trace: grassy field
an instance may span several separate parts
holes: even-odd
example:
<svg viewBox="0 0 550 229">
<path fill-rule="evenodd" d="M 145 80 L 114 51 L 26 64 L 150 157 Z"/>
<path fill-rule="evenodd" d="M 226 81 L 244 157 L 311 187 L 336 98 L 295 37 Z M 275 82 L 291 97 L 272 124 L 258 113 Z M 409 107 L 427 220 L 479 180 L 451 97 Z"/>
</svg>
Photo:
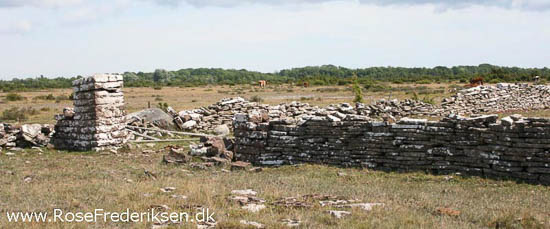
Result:
<svg viewBox="0 0 550 229">
<path fill-rule="evenodd" d="M 152 207 L 163 208 L 169 212 L 195 212 L 198 205 L 213 211 L 219 228 L 248 228 L 238 222 L 245 220 L 262 223 L 268 228 L 288 228 L 280 222 L 284 219 L 296 219 L 301 221 L 299 228 L 550 228 L 550 187 L 474 177 L 462 177 L 458 175 L 437 176 L 420 173 L 388 173 L 358 169 L 311 165 L 264 168 L 261 172 L 237 171 L 228 172 L 229 168 L 222 166 L 216 166 L 203 170 L 187 165 L 167 165 L 162 163 L 163 148 L 168 143 L 137 147 L 117 154 L 91 152 L 68 152 L 44 149 L 29 149 L 13 152 L 4 149 L 0 156 L 0 228 L 154 228 L 150 223 L 118 223 L 101 221 L 96 223 L 8 223 L 6 217 L 7 212 L 47 212 L 51 215 L 55 207 L 67 212 L 86 212 L 101 209 L 108 211 L 146 211 Z M 296 100 L 320 106 L 342 102 L 351 102 L 354 96 L 346 86 L 301 88 L 284 85 L 260 89 L 247 86 L 224 86 L 193 88 L 164 88 L 160 90 L 149 88 L 125 88 L 125 96 L 129 113 L 146 108 L 148 104 L 167 103 L 177 110 L 188 109 L 211 104 L 225 97 L 240 96 L 249 99 L 256 95 L 262 98 L 264 103 L 275 104 Z M 63 107 L 72 106 L 71 100 L 45 100 L 36 98 L 50 94 L 68 96 L 72 90 L 45 91 L 18 93 L 27 99 L 19 101 L 5 101 L 0 108 L 0 112 L 13 107 L 31 107 L 39 111 L 24 122 L 31 123 L 54 123 L 53 115 L 60 112 Z M 332 207 L 321 207 L 317 200 L 307 200 L 308 208 L 290 208 L 274 204 L 279 198 L 298 197 L 310 194 L 341 196 L 345 199 L 357 199 L 367 203 L 384 203 L 370 211 L 359 209 L 339 209 Z M 452 85 L 392 85 L 393 90 L 380 92 L 365 92 L 366 103 L 382 98 L 412 98 L 412 91 L 422 91 L 421 97 L 434 98 L 436 102 L 449 95 Z M 257 213 L 252 213 L 242 209 L 239 204 L 229 200 L 232 190 L 251 189 L 258 192 L 257 196 L 266 200 L 266 208 Z M 339 220 L 329 214 L 327 210 L 349 210 L 352 214 Z M 528 115 L 548 116 L 547 110 L 524 113 Z M 175 228 L 197 228 L 194 224 L 171 225 Z M 166 193 L 160 190 L 166 187 L 176 187 L 173 192 Z M 156 178 L 147 174 L 155 174 Z"/>
<path fill-rule="evenodd" d="M 41 153 L 31 149 L 12 156 L 1 154 L 0 228 L 152 228 L 151 223 L 121 223 L 103 222 L 93 223 L 7 223 L 6 212 L 21 211 L 52 212 L 55 207 L 67 212 L 85 212 L 100 208 L 106 211 L 125 211 L 128 207 L 133 211 L 146 211 L 151 207 L 167 205 L 169 212 L 195 212 L 194 207 L 202 206 L 215 213 L 214 218 L 218 223 L 218 228 L 247 228 L 239 223 L 240 219 L 263 223 L 268 228 L 287 228 L 280 221 L 288 218 L 301 220 L 300 228 L 550 228 L 550 187 L 471 177 L 429 175 L 421 173 L 388 173 L 376 171 L 310 165 L 264 168 L 262 172 L 235 171 L 229 172 L 227 167 L 211 167 L 205 170 L 196 169 L 186 165 L 178 166 L 162 164 L 163 151 L 152 153 L 142 153 L 146 147 L 118 154 L 84 153 L 49 151 Z M 333 207 L 321 207 L 317 201 L 309 201 L 311 208 L 289 208 L 272 204 L 278 199 L 288 197 L 298 197 L 309 194 L 334 195 L 369 203 L 384 203 L 370 211 L 359 209 L 337 209 Z M 266 208 L 255 214 L 242 209 L 240 205 L 229 200 L 232 190 L 251 189 L 258 192 L 257 196 L 266 200 Z M 351 215 L 338 219 L 328 214 L 327 210 L 349 210 Z M 175 228 L 197 228 L 194 224 L 171 225 Z M 160 190 L 166 187 L 176 187 L 173 192 L 165 193 Z M 440 213 L 439 208 L 449 208 L 450 214 Z M 160 149 L 163 145 L 159 144 L 150 149 Z M 155 174 L 156 178 L 147 175 L 145 171 Z M 186 198 L 172 198 L 183 194 Z"/>
</svg>

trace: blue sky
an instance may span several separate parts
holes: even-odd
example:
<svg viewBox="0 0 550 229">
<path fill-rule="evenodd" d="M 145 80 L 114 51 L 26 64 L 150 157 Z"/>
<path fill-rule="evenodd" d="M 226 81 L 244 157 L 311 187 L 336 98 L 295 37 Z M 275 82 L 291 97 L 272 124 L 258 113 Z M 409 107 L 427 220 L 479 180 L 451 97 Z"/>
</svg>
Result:
<svg viewBox="0 0 550 229">
<path fill-rule="evenodd" d="M 36 77 L 42 74 L 46 77 L 88 75 L 99 72 L 152 71 L 157 68 L 172 70 L 195 67 L 214 67 L 256 70 L 266 72 L 301 66 L 331 64 L 354 68 L 379 66 L 431 67 L 435 66 L 474 65 L 485 63 L 509 66 L 532 67 L 548 67 L 550 58 L 550 0 L 371 0 L 115 0 L 0 0 L 0 79 Z"/>
</svg>

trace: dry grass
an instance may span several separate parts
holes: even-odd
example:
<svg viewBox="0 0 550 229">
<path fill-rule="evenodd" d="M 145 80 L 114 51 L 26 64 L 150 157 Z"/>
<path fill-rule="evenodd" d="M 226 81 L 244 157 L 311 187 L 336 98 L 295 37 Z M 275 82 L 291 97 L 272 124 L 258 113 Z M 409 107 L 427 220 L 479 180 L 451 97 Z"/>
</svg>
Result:
<svg viewBox="0 0 550 229">
<path fill-rule="evenodd" d="M 356 169 L 309 165 L 267 168 L 258 173 L 243 171 L 226 173 L 221 171 L 221 167 L 213 167 L 207 170 L 198 170 L 188 167 L 161 164 L 162 154 L 144 155 L 138 150 L 117 155 L 102 155 L 98 153 L 75 153 L 48 151 L 41 154 L 29 150 L 13 156 L 0 156 L 2 187 L 0 191 L 0 228 L 149 228 L 150 224 L 121 224 L 100 222 L 96 224 L 61 223 L 55 224 L 11 224 L 6 222 L 5 215 L 7 211 L 43 211 L 52 212 L 54 207 L 68 211 L 92 211 L 98 207 L 109 211 L 123 211 L 127 208 L 137 211 L 145 211 L 153 205 L 167 205 L 173 211 L 189 211 L 186 206 L 201 205 L 214 211 L 220 228 L 246 228 L 238 223 L 242 219 L 259 222 L 270 228 L 284 228 L 279 221 L 285 218 L 295 218 L 302 221 L 302 228 L 495 228 L 497 224 L 501 228 L 550 228 L 550 187 L 476 178 L 426 175 L 422 173 L 389 173 Z M 237 189 L 252 189 L 258 192 L 258 196 L 270 202 L 279 198 L 312 194 L 328 194 L 360 199 L 365 202 L 380 202 L 386 205 L 369 212 L 358 209 L 351 210 L 353 215 L 340 219 L 331 216 L 325 211 L 333 208 L 316 205 L 308 209 L 292 209 L 267 204 L 267 208 L 257 213 L 251 213 L 241 209 L 239 205 L 228 200 L 231 191 Z M 441 207 L 459 211 L 459 216 L 441 214 Z M 177 187 L 173 193 L 164 193 L 159 190 L 168 186 Z M 144 174 L 145 169 L 158 175 L 156 181 Z M 189 196 L 186 200 L 170 198 L 173 194 Z M 191 224 L 183 224 L 177 228 L 196 228 Z M 33 177 L 29 183 L 23 180 L 28 176 Z M 346 176 L 338 176 L 343 171 Z"/>
</svg>

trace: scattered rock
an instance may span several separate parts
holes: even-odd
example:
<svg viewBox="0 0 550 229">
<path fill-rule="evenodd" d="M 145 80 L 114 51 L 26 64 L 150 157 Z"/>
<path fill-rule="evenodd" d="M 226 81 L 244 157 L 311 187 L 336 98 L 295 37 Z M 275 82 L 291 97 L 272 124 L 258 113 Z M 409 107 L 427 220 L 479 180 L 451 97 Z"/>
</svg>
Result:
<svg viewBox="0 0 550 229">
<path fill-rule="evenodd" d="M 236 162 L 231 163 L 231 169 L 232 171 L 237 170 L 244 170 L 248 167 L 252 165 L 251 164 L 247 162 L 240 161 L 236 161 Z"/>
<path fill-rule="evenodd" d="M 219 136 L 225 136 L 230 134 L 230 130 L 228 126 L 224 124 L 223 125 L 219 125 L 214 128 L 214 133 Z"/>
<path fill-rule="evenodd" d="M 176 190 L 176 188 L 174 187 L 163 187 L 165 188 L 161 188 L 160 190 L 165 193 L 170 192 L 172 192 Z"/>
<path fill-rule="evenodd" d="M 289 218 L 281 220 L 282 224 L 288 227 L 296 227 L 300 226 L 301 222 L 300 220 L 294 219 L 290 219 Z"/>
<path fill-rule="evenodd" d="M 289 208 L 311 208 L 312 206 L 312 204 L 308 203 L 307 202 L 303 200 L 299 200 L 299 198 L 293 197 L 287 197 L 285 198 L 281 198 L 272 203 L 274 204 L 273 205 Z"/>
<path fill-rule="evenodd" d="M 237 195 L 248 196 L 256 196 L 257 192 L 250 189 L 247 189 L 243 190 L 234 190 L 230 193 Z"/>
<path fill-rule="evenodd" d="M 255 167 L 251 168 L 247 171 L 254 172 L 259 172 L 263 171 L 263 168 L 259 167 Z"/>
<path fill-rule="evenodd" d="M 171 195 L 170 197 L 176 199 L 187 199 L 188 197 L 184 195 L 179 195 L 173 194 L 175 195 Z"/>
<path fill-rule="evenodd" d="M 194 128 L 197 124 L 197 122 L 195 120 L 192 120 L 185 122 L 182 126 L 183 129 L 185 130 L 189 130 Z"/>
<path fill-rule="evenodd" d="M 29 183 L 32 182 L 33 178 L 30 176 L 25 176 L 23 180 L 25 183 Z"/>
<path fill-rule="evenodd" d="M 241 220 L 240 223 L 247 226 L 253 226 L 251 227 L 262 229 L 260 228 L 265 228 L 265 226 L 264 225 L 257 222 L 249 221 L 245 220 Z"/>
<path fill-rule="evenodd" d="M 212 229 L 216 228 L 217 223 L 215 222 L 198 222 L 197 225 L 197 229 Z"/>
<path fill-rule="evenodd" d="M 191 160 L 190 156 L 189 156 L 183 152 L 183 149 L 172 147 L 174 146 L 169 146 L 164 149 L 169 151 L 169 153 L 168 154 L 163 156 L 163 162 L 168 163 L 172 163 L 183 164 L 188 162 Z"/>
<path fill-rule="evenodd" d="M 266 206 L 262 204 L 258 204 L 250 203 L 251 204 L 247 204 L 243 206 L 242 205 L 242 209 L 248 210 L 249 211 L 255 213 L 259 212 L 261 210 L 266 208 Z"/>
<path fill-rule="evenodd" d="M 350 215 L 351 215 L 351 212 L 345 211 L 339 211 L 329 210 L 328 213 L 333 216 L 339 219 L 345 216 Z"/>
<path fill-rule="evenodd" d="M 149 209 L 150 208 L 151 209 L 155 209 L 159 211 L 167 211 L 171 209 L 171 208 L 166 205 L 150 205 Z"/>
<path fill-rule="evenodd" d="M 350 204 L 346 205 L 346 207 L 357 208 L 361 208 L 361 209 L 366 211 L 370 211 L 376 206 L 384 206 L 384 204 L 382 203 L 356 203 L 354 204 Z"/>
</svg>

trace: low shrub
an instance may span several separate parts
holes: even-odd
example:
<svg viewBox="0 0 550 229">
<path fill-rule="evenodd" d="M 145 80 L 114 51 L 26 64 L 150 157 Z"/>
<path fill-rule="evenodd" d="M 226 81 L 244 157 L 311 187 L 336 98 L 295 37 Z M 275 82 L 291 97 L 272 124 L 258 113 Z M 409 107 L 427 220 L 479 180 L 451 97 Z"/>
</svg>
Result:
<svg viewBox="0 0 550 229">
<path fill-rule="evenodd" d="M 4 120 L 23 121 L 27 120 L 29 116 L 35 115 L 39 113 L 39 111 L 31 107 L 23 108 L 12 107 L 3 111 L 1 116 L 0 119 Z"/>
<path fill-rule="evenodd" d="M 257 95 L 255 95 L 251 97 L 250 100 L 251 102 L 255 102 L 259 103 L 264 101 L 264 99 Z"/>
<path fill-rule="evenodd" d="M 8 101 L 18 101 L 25 100 L 26 98 L 19 94 L 15 93 L 8 93 L 5 98 Z"/>
<path fill-rule="evenodd" d="M 33 100 L 55 100 L 56 98 L 53 94 L 49 94 L 47 95 L 42 95 L 34 97 Z"/>
</svg>

